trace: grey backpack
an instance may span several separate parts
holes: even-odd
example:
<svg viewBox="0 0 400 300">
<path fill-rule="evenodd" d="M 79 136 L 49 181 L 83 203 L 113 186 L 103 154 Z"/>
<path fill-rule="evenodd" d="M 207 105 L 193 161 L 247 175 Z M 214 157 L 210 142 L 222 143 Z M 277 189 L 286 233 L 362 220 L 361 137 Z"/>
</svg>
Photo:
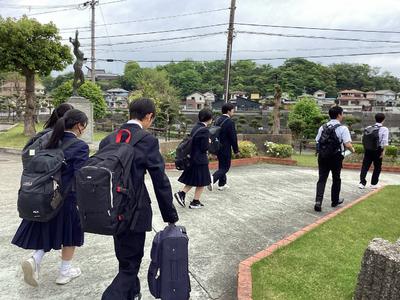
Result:
<svg viewBox="0 0 400 300">
<path fill-rule="evenodd" d="M 61 175 L 62 167 L 66 164 L 63 151 L 79 141 L 76 137 L 62 144 L 57 149 L 46 149 L 38 150 L 35 154 L 29 161 L 23 171 L 21 179 L 21 183 L 18 195 L 18 201 L 17 205 L 20 218 L 27 220 L 41 222 L 47 222 L 56 216 L 63 203 L 63 199 L 71 189 L 72 184 L 67 187 L 63 186 L 61 180 Z"/>
<path fill-rule="evenodd" d="M 44 149 L 47 144 L 49 141 L 52 133 L 52 129 L 48 128 L 38 133 L 32 138 L 29 140 L 25 146 L 22 151 L 21 157 L 22 159 L 23 169 L 27 169 L 26 168 L 30 160 L 35 156 L 38 151 Z"/>
</svg>

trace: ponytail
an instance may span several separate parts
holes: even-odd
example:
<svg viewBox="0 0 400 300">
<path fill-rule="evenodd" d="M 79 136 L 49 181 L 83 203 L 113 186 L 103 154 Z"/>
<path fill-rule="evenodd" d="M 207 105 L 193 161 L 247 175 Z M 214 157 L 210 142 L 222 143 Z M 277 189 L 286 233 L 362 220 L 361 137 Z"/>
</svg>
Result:
<svg viewBox="0 0 400 300">
<path fill-rule="evenodd" d="M 76 124 L 80 124 L 85 127 L 88 123 L 88 119 L 85 113 L 79 110 L 75 109 L 70 109 L 65 113 L 63 117 L 59 118 L 53 128 L 52 134 L 48 143 L 46 146 L 47 149 L 56 148 L 60 145 L 60 141 L 63 139 L 65 130 L 71 130 Z"/>
<path fill-rule="evenodd" d="M 46 147 L 48 149 L 57 148 L 59 145 L 60 141 L 64 135 L 65 127 L 65 117 L 61 117 L 60 120 L 59 118 L 53 128 L 52 134 L 48 143 Z"/>
<path fill-rule="evenodd" d="M 65 113 L 70 110 L 74 108 L 71 104 L 67 103 L 63 103 L 54 109 L 49 119 L 45 122 L 44 127 L 44 129 L 48 129 L 48 128 L 52 129 L 56 124 L 59 119 L 64 116 Z"/>
</svg>

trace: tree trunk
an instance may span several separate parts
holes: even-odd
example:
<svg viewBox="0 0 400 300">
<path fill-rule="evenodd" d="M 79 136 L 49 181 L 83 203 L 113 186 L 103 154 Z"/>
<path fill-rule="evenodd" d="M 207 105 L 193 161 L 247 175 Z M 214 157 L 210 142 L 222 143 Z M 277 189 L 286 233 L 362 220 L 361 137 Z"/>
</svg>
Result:
<svg viewBox="0 0 400 300">
<path fill-rule="evenodd" d="M 24 74 L 26 78 L 26 87 L 25 91 L 26 99 L 26 103 L 24 119 L 24 135 L 27 136 L 32 136 L 36 133 L 35 128 L 35 118 L 34 120 L 35 114 L 35 76 L 34 72 L 28 70 Z"/>
<path fill-rule="evenodd" d="M 275 102 L 273 113 L 274 114 L 273 123 L 273 134 L 279 134 L 280 130 L 280 109 L 279 111 L 281 99 L 280 94 L 276 95 L 274 100 Z"/>
</svg>

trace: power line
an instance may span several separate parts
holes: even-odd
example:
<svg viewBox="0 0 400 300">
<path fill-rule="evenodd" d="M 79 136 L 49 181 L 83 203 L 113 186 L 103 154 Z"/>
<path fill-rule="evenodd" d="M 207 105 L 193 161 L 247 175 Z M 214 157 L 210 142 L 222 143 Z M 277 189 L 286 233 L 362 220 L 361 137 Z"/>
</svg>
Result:
<svg viewBox="0 0 400 300">
<path fill-rule="evenodd" d="M 385 55 L 400 54 L 400 51 L 394 51 L 390 52 L 382 52 L 360 53 L 339 54 L 325 55 L 320 55 L 302 56 L 286 57 L 264 58 L 250 58 L 232 59 L 232 61 L 239 61 L 246 60 L 259 61 L 282 60 L 297 58 L 302 58 L 306 59 L 311 58 L 322 58 L 345 57 L 364 56 Z M 171 60 L 133 60 L 138 62 L 147 63 L 155 63 L 176 62 L 183 62 L 188 60 L 181 60 L 169 59 Z M 115 60 L 111 59 L 99 58 L 98 61 L 115 62 L 125 62 L 132 61 L 133 59 L 124 60 L 120 59 Z M 194 62 L 217 61 L 222 61 L 225 59 L 221 58 L 222 59 L 208 60 L 189 60 Z"/>
<path fill-rule="evenodd" d="M 194 12 L 175 15 L 165 16 L 156 17 L 143 19 L 131 20 L 118 22 L 103 24 L 98 24 L 95 26 L 104 26 L 115 25 L 133 23 L 146 22 L 150 21 L 168 19 L 180 17 L 181 17 L 204 14 L 222 11 L 230 9 L 228 8 L 222 8 L 218 9 L 210 10 L 198 11 Z M 76 27 L 62 28 L 59 30 L 73 30 L 83 28 L 91 28 L 87 26 L 84 27 Z"/>
<path fill-rule="evenodd" d="M 200 26 L 183 28 L 174 29 L 158 31 L 154 31 L 137 33 L 131 33 L 115 35 L 97 36 L 96 39 L 103 38 L 128 37 L 129 36 L 149 35 L 154 34 L 165 33 L 174 32 L 178 32 L 190 30 L 194 30 L 208 28 L 218 27 L 223 26 L 228 24 L 226 23 L 219 23 L 221 24 L 216 24 Z M 86 39 L 90 39 L 90 37 L 83 37 L 82 40 Z"/>
<path fill-rule="evenodd" d="M 299 35 L 291 34 L 273 33 L 263 32 L 243 31 L 237 31 L 237 33 L 244 33 L 242 34 L 258 35 L 274 36 L 283 37 L 290 37 L 299 38 L 318 39 L 331 40 L 350 41 L 365 42 L 374 43 L 392 43 L 396 44 L 400 43 L 400 41 L 386 40 L 372 40 L 356 38 L 333 37 L 322 36 L 308 35 Z"/>
<path fill-rule="evenodd" d="M 266 24 L 244 23 L 239 22 L 234 24 L 239 25 L 257 27 L 281 28 L 292 29 L 303 29 L 310 30 L 329 31 L 350 32 L 375 33 L 400 34 L 400 31 L 380 30 L 357 29 L 355 29 L 332 28 L 314 27 L 300 26 L 278 25 Z"/>
<path fill-rule="evenodd" d="M 120 45 L 124 45 L 142 43 L 157 42 L 161 41 L 178 40 L 184 39 L 188 39 L 196 37 L 216 36 L 217 35 L 224 34 L 225 32 L 223 31 L 221 32 L 215 32 L 203 34 L 194 35 L 177 37 L 166 38 L 156 39 L 145 40 L 131 41 L 114 43 L 104 44 L 98 44 L 98 46 L 103 46 Z"/>
<path fill-rule="evenodd" d="M 2 8 L 17 9 L 27 9 L 31 10 L 48 9 L 59 8 L 76 7 L 77 5 L 78 4 L 52 5 L 42 5 L 44 6 L 36 5 L 17 5 L 11 4 L 13 5 L 6 4 L 5 5 L 1 5 Z"/>
<path fill-rule="evenodd" d="M 111 40 L 109 35 L 107 26 L 105 26 L 105 30 L 108 38 L 109 43 L 111 44 Z M 99 8 L 101 13 L 102 18 L 104 23 L 106 23 L 102 8 L 101 9 L 101 5 Z M 110 46 L 113 53 L 114 59 L 116 58 L 116 57 L 113 46 Z"/>
</svg>

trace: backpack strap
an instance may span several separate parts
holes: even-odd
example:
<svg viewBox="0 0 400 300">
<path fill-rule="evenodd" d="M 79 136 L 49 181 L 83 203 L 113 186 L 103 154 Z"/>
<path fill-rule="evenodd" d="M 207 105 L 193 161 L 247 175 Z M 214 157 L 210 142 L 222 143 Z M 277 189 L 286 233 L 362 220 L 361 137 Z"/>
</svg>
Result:
<svg viewBox="0 0 400 300">
<path fill-rule="evenodd" d="M 197 133 L 201 131 L 201 129 L 205 128 L 207 127 L 202 127 L 198 128 L 192 135 L 191 133 L 191 136 L 193 139 Z"/>
<path fill-rule="evenodd" d="M 80 141 L 78 138 L 75 137 L 65 142 L 62 142 L 61 147 L 60 145 L 60 149 L 64 151 L 71 146 Z"/>
</svg>

